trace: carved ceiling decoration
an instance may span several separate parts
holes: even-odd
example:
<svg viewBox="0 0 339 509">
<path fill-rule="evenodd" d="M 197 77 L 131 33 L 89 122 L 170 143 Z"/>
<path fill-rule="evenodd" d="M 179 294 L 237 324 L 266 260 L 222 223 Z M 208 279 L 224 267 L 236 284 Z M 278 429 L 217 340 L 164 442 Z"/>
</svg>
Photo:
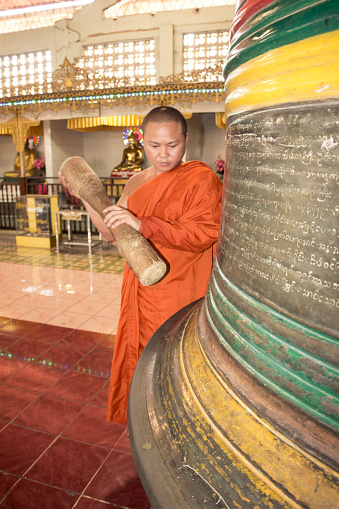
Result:
<svg viewBox="0 0 339 509">
<path fill-rule="evenodd" d="M 63 63 L 57 70 L 53 72 L 52 77 L 51 88 L 53 92 L 68 91 L 82 89 L 80 88 L 88 89 L 89 83 L 88 73 L 84 70 L 70 63 L 66 57 Z"/>
<path fill-rule="evenodd" d="M 172 75 L 165 77 L 159 77 L 159 84 L 190 83 L 213 82 L 221 82 L 223 81 L 222 77 L 223 73 L 223 68 L 221 65 L 216 67 L 209 67 L 202 70 L 195 70 L 191 72 L 186 71 L 176 75 Z"/>
</svg>

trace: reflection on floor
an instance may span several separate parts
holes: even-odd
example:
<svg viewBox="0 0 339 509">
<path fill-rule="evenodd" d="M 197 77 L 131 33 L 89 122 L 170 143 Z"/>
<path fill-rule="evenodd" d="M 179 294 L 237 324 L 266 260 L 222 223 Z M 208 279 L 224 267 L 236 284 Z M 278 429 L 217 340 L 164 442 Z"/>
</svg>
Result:
<svg viewBox="0 0 339 509">
<path fill-rule="evenodd" d="M 0 297 L 0 316 L 38 322 L 47 324 L 105 333 L 109 334 L 115 332 L 119 313 L 121 282 L 124 263 L 115 248 L 102 250 L 96 249 L 92 256 L 88 256 L 86 248 L 72 248 L 58 254 L 54 250 L 17 247 L 13 241 L 4 241 L 0 240 L 0 286 L 2 290 Z"/>
<path fill-rule="evenodd" d="M 119 299 L 123 262 L 115 251 L 96 251 L 90 259 L 86 251 L 79 249 L 57 255 L 54 250 L 18 248 L 12 242 L 2 241 L 0 236 L 0 353 L 0 507 L 11 509 L 63 509 L 75 507 L 79 509 L 102 509 L 109 507 L 136 509 L 148 509 L 150 506 L 137 475 L 132 459 L 126 426 L 104 422 L 110 370 L 119 306 Z"/>
</svg>

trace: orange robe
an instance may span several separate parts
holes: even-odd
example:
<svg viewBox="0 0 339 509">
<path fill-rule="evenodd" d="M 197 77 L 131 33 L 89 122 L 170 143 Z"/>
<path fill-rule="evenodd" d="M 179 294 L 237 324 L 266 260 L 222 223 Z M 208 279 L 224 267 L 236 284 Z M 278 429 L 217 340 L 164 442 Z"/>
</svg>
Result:
<svg viewBox="0 0 339 509">
<path fill-rule="evenodd" d="M 128 209 L 135 214 L 142 223 L 140 231 L 144 237 L 148 239 L 162 255 L 170 267 L 169 271 L 163 280 L 152 286 L 142 286 L 127 265 L 125 267 L 121 293 L 122 297 L 119 322 L 113 356 L 107 414 L 107 421 L 126 423 L 128 394 L 135 367 L 142 351 L 149 339 L 164 322 L 183 307 L 205 295 L 210 277 L 220 222 L 222 185 L 221 181 L 209 167 L 200 161 L 191 161 L 180 165 L 168 172 L 162 173 L 133 192 L 128 199 Z"/>
</svg>

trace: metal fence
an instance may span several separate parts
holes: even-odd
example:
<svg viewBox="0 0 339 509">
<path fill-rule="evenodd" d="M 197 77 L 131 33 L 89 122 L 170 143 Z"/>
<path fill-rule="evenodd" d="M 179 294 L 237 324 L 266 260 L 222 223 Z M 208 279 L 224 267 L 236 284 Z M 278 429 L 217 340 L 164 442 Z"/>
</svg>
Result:
<svg viewBox="0 0 339 509">
<path fill-rule="evenodd" d="M 49 177 L 43 180 L 38 178 L 20 178 L 12 182 L 4 182 L 0 183 L 0 230 L 16 230 L 16 217 L 17 203 L 23 195 L 39 195 L 43 196 L 50 195 L 58 196 L 58 203 L 59 209 L 79 209 L 83 206 L 81 202 L 68 194 L 65 190 L 57 177 Z M 127 180 L 125 178 L 102 178 L 102 182 L 107 194 L 110 198 L 112 203 L 116 203 L 121 195 Z M 72 233 L 87 235 L 87 229 L 86 220 L 81 221 L 71 221 Z M 67 233 L 67 221 L 61 220 L 61 227 L 63 232 Z M 91 225 L 92 233 L 98 233 L 93 223 Z"/>
</svg>

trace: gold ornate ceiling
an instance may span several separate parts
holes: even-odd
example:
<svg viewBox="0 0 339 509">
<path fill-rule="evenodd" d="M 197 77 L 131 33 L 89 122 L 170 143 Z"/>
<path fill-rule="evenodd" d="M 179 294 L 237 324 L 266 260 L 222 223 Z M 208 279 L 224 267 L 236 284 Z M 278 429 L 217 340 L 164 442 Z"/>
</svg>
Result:
<svg viewBox="0 0 339 509">
<path fill-rule="evenodd" d="M 0 34 L 8 33 L 50 26 L 54 25 L 56 21 L 66 18 L 72 18 L 75 12 L 82 8 L 82 7 L 95 1 L 96 0 L 14 0 L 0 0 Z M 158 12 L 187 9 L 198 9 L 204 7 L 217 6 L 234 5 L 235 0 L 121 0 L 104 10 L 104 17 L 116 19 L 117 17 L 147 13 L 154 14 Z M 34 12 L 28 12 L 30 8 Z"/>
<path fill-rule="evenodd" d="M 83 70 L 72 64 L 65 58 L 64 62 L 53 74 L 51 86 L 52 92 L 47 92 L 47 88 L 40 93 L 20 95 L 20 89 L 16 97 L 11 96 L 0 100 L 0 114 L 5 115 L 12 113 L 33 114 L 37 119 L 42 112 L 47 110 L 58 111 L 67 109 L 74 111 L 86 108 L 95 109 L 102 107 L 108 107 L 112 108 L 119 105 L 125 105 L 133 108 L 137 111 L 153 105 L 173 105 L 177 103 L 184 107 L 190 107 L 198 102 L 207 101 L 218 103 L 224 100 L 224 84 L 217 78 L 223 73 L 221 68 L 208 68 L 203 71 L 194 71 L 189 75 L 172 75 L 166 78 L 160 78 L 159 83 L 155 85 L 131 86 L 123 80 L 112 78 L 107 82 L 100 76 L 89 81 Z"/>
<path fill-rule="evenodd" d="M 86 4 L 91 3 L 95 0 L 14 0 L 0 0 L 0 34 L 10 33 L 25 30 L 40 28 L 54 25 L 56 21 L 66 18 L 72 18 L 74 13 Z"/>
</svg>

